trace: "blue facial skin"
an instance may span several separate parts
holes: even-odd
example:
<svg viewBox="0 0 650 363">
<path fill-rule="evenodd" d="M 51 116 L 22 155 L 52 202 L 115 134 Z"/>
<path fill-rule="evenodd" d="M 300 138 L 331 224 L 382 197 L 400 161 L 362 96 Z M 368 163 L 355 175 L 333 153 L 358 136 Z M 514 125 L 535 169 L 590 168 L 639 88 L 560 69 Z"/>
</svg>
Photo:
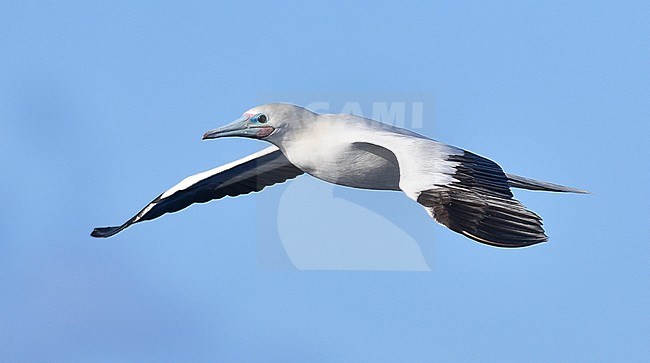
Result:
<svg viewBox="0 0 650 363">
<path fill-rule="evenodd" d="M 268 122 L 268 118 L 265 114 L 261 113 L 257 113 L 259 114 L 254 115 L 250 120 L 251 123 L 262 124 Z"/>
</svg>

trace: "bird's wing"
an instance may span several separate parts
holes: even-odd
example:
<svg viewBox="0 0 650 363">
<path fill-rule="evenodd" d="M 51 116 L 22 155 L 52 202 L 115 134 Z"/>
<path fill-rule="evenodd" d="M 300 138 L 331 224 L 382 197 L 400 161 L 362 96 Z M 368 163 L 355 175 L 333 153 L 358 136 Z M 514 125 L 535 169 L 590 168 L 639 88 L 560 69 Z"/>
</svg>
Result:
<svg viewBox="0 0 650 363">
<path fill-rule="evenodd" d="M 164 214 L 178 211 L 185 208 L 194 203 L 203 203 L 228 196 L 235 196 L 260 191 L 265 187 L 291 179 L 303 174 L 302 170 L 291 164 L 277 147 L 273 146 L 241 159 L 213 169 L 187 177 L 177 184 L 157 197 L 132 218 L 120 226 L 95 228 L 90 235 L 94 237 L 109 237 L 135 223 L 156 218 Z"/>
<path fill-rule="evenodd" d="M 513 198 L 507 178 L 502 169 L 493 161 L 455 147 L 424 138 L 378 132 L 359 134 L 359 141 L 370 142 L 391 151 L 395 156 L 399 164 L 400 174 L 400 188 L 410 198 L 421 204 L 436 221 L 456 232 L 482 243 L 502 247 L 521 247 L 547 241 L 540 217 Z"/>
<path fill-rule="evenodd" d="M 509 188 L 508 179 L 501 168 L 495 162 L 466 151 L 461 155 L 449 155 L 446 160 L 456 162 L 453 182 L 426 190 L 422 190 L 416 199 L 436 221 L 456 232 L 482 243 L 500 247 L 523 247 L 547 241 L 541 218 L 514 198 Z"/>
</svg>

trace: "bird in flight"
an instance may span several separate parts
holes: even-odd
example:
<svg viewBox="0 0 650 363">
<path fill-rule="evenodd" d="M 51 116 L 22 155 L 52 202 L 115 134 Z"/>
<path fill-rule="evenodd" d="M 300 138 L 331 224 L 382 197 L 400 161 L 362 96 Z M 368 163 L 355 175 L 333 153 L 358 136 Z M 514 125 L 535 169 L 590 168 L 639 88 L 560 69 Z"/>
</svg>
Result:
<svg viewBox="0 0 650 363">
<path fill-rule="evenodd" d="M 497 247 L 523 247 L 547 241 L 540 217 L 513 198 L 511 188 L 557 192 L 588 193 L 582 190 L 505 173 L 495 162 L 465 150 L 436 141 L 412 131 L 351 114 L 318 114 L 299 106 L 275 103 L 255 107 L 245 112 L 242 117 L 227 125 L 207 132 L 203 136 L 203 140 L 227 137 L 244 137 L 268 141 L 272 146 L 223 166 L 190 176 L 157 197 L 133 217 L 120 226 L 95 228 L 90 236 L 103 238 L 112 236 L 133 224 L 181 210 L 195 203 L 204 203 L 211 200 L 257 192 L 268 186 L 286 181 L 305 173 L 327 182 L 361 189 L 400 191 L 421 205 L 433 219 L 452 230 L 476 241 Z"/>
</svg>

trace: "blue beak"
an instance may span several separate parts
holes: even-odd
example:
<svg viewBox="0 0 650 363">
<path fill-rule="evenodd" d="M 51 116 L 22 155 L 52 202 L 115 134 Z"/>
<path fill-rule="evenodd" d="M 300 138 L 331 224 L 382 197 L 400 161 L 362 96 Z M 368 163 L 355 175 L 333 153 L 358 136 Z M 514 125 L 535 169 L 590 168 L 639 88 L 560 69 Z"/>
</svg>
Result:
<svg viewBox="0 0 650 363">
<path fill-rule="evenodd" d="M 202 138 L 203 140 L 210 139 L 214 139 L 224 137 L 233 137 L 237 136 L 244 137 L 254 137 L 258 130 L 251 128 L 248 121 L 249 117 L 244 116 L 229 124 L 206 132 Z"/>
<path fill-rule="evenodd" d="M 261 138 L 265 137 L 274 131 L 274 127 L 267 125 L 258 125 L 249 121 L 250 117 L 246 115 L 225 126 L 208 131 L 202 137 L 203 140 L 210 139 L 214 139 L 224 137 L 236 137 Z"/>
</svg>

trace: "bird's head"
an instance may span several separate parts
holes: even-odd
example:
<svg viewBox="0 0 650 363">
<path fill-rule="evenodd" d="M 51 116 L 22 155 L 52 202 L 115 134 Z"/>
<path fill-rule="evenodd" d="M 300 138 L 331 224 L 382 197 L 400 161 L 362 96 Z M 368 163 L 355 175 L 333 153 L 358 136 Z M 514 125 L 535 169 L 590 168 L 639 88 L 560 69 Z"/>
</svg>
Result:
<svg viewBox="0 0 650 363">
<path fill-rule="evenodd" d="M 281 104 L 275 103 L 255 107 L 245 112 L 241 117 L 227 125 L 209 131 L 204 134 L 202 139 L 212 139 L 224 137 L 245 137 L 265 140 L 273 143 L 280 142 L 289 131 L 300 127 L 302 123 L 316 116 L 316 114 L 302 107 L 288 104 Z"/>
</svg>

